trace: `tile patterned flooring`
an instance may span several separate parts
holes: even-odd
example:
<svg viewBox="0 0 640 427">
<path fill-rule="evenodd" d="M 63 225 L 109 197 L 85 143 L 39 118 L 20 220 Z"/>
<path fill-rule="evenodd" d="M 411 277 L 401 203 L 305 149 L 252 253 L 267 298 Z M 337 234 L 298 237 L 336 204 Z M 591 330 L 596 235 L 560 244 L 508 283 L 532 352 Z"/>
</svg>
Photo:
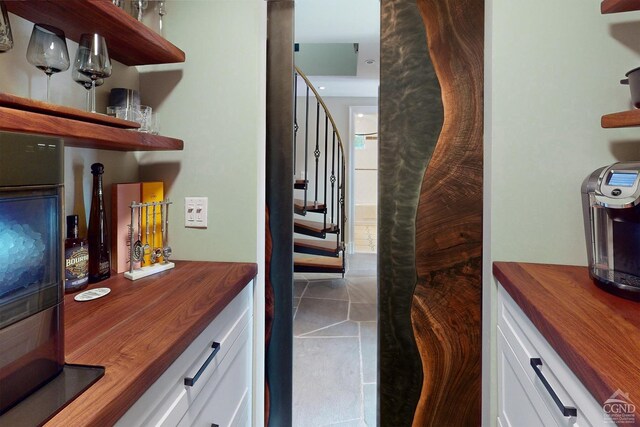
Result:
<svg viewBox="0 0 640 427">
<path fill-rule="evenodd" d="M 376 254 L 357 253 L 353 255 L 347 255 L 347 271 L 344 279 L 337 275 L 301 273 L 295 273 L 294 294 L 293 397 L 293 427 L 339 426 L 349 427 L 375 426 L 376 410 L 377 316 L 377 289 Z"/>
</svg>

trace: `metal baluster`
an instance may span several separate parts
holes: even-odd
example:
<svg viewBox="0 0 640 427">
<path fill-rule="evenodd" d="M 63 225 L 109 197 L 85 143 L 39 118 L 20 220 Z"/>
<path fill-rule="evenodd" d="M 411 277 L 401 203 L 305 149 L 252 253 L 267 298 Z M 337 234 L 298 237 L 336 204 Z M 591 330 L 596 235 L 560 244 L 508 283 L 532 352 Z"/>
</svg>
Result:
<svg viewBox="0 0 640 427">
<path fill-rule="evenodd" d="M 306 96 L 305 119 L 305 139 L 304 162 L 304 179 L 306 184 L 308 173 L 308 134 L 309 112 L 309 93 L 310 89 L 307 85 L 306 92 Z M 306 214 L 307 201 L 308 185 L 305 185 L 304 196 L 303 214 Z"/>
<path fill-rule="evenodd" d="M 319 132 L 320 110 L 320 101 L 316 100 L 317 107 L 316 112 L 316 122 L 315 124 L 316 128 L 314 157 L 315 159 L 315 188 L 314 207 L 317 207 L 318 203 L 318 198 L 319 176 L 319 158 L 320 154 L 319 145 Z"/>
<path fill-rule="evenodd" d="M 330 180 L 331 182 L 331 200 L 333 200 L 335 195 L 335 186 L 336 178 L 335 174 L 336 140 L 336 133 L 334 128 L 333 132 L 332 151 L 332 167 Z M 332 203 L 331 212 L 331 223 L 334 223 L 334 211 Z"/>
<path fill-rule="evenodd" d="M 328 158 L 327 154 L 328 146 L 328 116 L 325 111 L 325 125 L 324 148 L 324 179 L 323 183 L 324 191 L 324 197 L 325 209 L 323 217 L 324 219 L 324 228 L 326 231 L 327 225 L 327 198 L 328 164 Z"/>
<path fill-rule="evenodd" d="M 296 71 L 294 74 L 294 133 L 293 156 L 294 162 L 293 166 L 294 180 L 296 175 L 297 155 L 296 157 L 297 149 L 297 135 L 299 127 L 297 120 L 297 90 L 298 74 Z"/>
<path fill-rule="evenodd" d="M 340 198 L 341 186 L 342 183 L 341 178 L 341 163 L 342 155 L 341 157 L 342 151 L 338 149 L 338 175 L 337 179 L 338 183 L 338 189 L 334 203 L 338 202 Z M 341 212 L 339 208 L 339 202 L 337 208 L 336 206 L 337 216 L 338 216 L 337 221 L 339 222 L 341 218 Z M 339 250 L 340 245 L 339 241 L 340 237 L 339 233 L 336 237 L 336 249 Z"/>
</svg>

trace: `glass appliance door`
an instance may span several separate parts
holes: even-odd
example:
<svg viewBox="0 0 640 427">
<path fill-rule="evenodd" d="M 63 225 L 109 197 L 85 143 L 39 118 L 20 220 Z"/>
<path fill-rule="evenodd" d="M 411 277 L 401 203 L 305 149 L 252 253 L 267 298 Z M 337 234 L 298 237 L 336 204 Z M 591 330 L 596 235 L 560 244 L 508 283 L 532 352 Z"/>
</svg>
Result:
<svg viewBox="0 0 640 427">
<path fill-rule="evenodd" d="M 62 300 L 62 238 L 61 234 L 62 186 L 42 186 L 26 188 L 21 187 L 0 188 L 0 330 L 29 316 L 53 306 Z"/>
</svg>

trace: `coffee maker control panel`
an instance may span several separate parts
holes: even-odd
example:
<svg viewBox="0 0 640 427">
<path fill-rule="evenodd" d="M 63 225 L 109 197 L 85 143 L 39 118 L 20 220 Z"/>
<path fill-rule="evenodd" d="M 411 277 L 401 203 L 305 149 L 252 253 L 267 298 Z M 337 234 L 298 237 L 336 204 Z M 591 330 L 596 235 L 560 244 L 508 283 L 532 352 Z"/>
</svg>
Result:
<svg viewBox="0 0 640 427">
<path fill-rule="evenodd" d="M 617 163 L 602 169 L 595 192 L 595 199 L 598 204 L 605 207 L 616 208 L 624 208 L 634 206 L 640 203 L 640 163 Z"/>
</svg>

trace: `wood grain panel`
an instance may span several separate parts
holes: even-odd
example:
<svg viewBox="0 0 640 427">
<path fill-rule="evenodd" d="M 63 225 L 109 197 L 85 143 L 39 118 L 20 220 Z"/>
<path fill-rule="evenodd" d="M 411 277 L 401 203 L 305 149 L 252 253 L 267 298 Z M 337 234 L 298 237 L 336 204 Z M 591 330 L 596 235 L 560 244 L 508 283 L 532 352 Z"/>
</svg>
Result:
<svg viewBox="0 0 640 427">
<path fill-rule="evenodd" d="M 140 124 L 136 122 L 121 119 L 103 114 L 89 112 L 69 107 L 26 98 L 6 93 L 0 93 L 0 106 L 4 106 L 10 108 L 44 114 L 93 123 L 122 128 L 140 128 Z"/>
<path fill-rule="evenodd" d="M 110 57 L 126 65 L 140 65 L 185 62 L 185 53 L 149 28 L 107 0 L 13 0 L 5 3 L 9 11 L 30 21 L 37 23 L 41 22 L 49 24 L 64 30 L 66 37 L 74 41 L 78 42 L 82 33 L 98 33 L 105 37 Z"/>
<path fill-rule="evenodd" d="M 637 405 L 640 399 L 640 326 L 638 322 L 640 303 L 624 299 L 608 293 L 597 287 L 590 278 L 587 267 L 506 262 L 495 262 L 493 268 L 494 275 L 553 348 L 598 402 L 602 404 L 618 389 L 629 394 L 631 401 Z M 634 411 L 636 425 L 640 425 L 640 411 Z"/>
<path fill-rule="evenodd" d="M 67 363 L 105 366 L 106 370 L 102 378 L 46 424 L 53 426 L 94 426 L 113 425 L 243 288 L 256 276 L 256 264 L 176 261 L 175 269 L 132 282 L 119 275 L 92 286 L 112 288 L 108 296 L 90 302 L 80 303 L 73 300 L 73 294 L 65 296 L 65 346 Z"/>
<path fill-rule="evenodd" d="M 265 208 L 265 348 L 269 347 L 271 343 L 272 328 L 275 315 L 275 298 L 272 280 L 271 279 L 271 266 L 273 251 L 273 244 L 271 234 L 269 209 L 267 205 Z M 270 398 L 269 375 L 267 374 L 265 378 L 265 410 L 264 419 L 265 425 L 268 425 L 270 410 Z"/>
<path fill-rule="evenodd" d="M 17 110 L 0 106 L 0 130 L 14 132 L 32 133 L 63 138 L 65 146 L 124 151 L 143 151 L 182 150 L 184 145 L 182 140 L 168 137 L 79 121 L 26 111 Z"/>
<path fill-rule="evenodd" d="M 417 277 L 416 266 L 416 215 L 424 173 L 438 141 L 444 118 L 441 89 L 427 50 L 427 35 L 417 3 L 413 0 L 382 0 L 381 5 L 381 77 L 379 108 L 380 119 L 379 168 L 379 227 L 378 232 L 379 320 L 379 387 L 379 425 L 404 427 L 411 425 L 423 385 L 422 364 L 412 326 L 411 309 Z"/>
<path fill-rule="evenodd" d="M 441 86 L 444 121 L 438 142 L 423 179 L 416 221 L 416 265 L 418 278 L 414 294 L 411 316 L 418 349 L 421 357 L 424 376 L 420 398 L 414 417 L 413 426 L 441 425 L 454 426 L 480 425 L 481 408 L 481 296 L 483 133 L 483 28 L 484 0 L 417 0 L 426 29 L 430 56 Z"/>
<path fill-rule="evenodd" d="M 637 0 L 603 0 L 601 3 L 601 13 L 603 14 L 623 12 L 633 11 L 640 10 L 640 2 Z"/>
<path fill-rule="evenodd" d="M 614 128 L 631 127 L 640 126 L 640 109 L 631 110 L 608 114 L 601 116 L 601 128 Z"/>
</svg>

